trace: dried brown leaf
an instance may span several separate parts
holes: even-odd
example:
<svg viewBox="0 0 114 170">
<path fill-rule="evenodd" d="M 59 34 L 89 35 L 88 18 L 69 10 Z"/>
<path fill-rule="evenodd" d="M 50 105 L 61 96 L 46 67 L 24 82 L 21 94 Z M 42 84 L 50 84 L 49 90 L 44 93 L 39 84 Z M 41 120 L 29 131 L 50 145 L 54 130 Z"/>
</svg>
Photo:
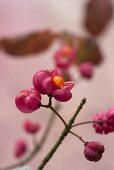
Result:
<svg viewBox="0 0 114 170">
<path fill-rule="evenodd" d="M 5 52 L 9 53 L 7 54 L 16 55 L 27 55 L 41 52 L 47 49 L 52 43 L 55 37 L 56 36 L 49 31 L 41 31 L 43 32 L 39 32 L 33 33 L 19 37 L 11 38 L 3 38 L 1 41 L 1 45 Z"/>
<path fill-rule="evenodd" d="M 85 23 L 84 21 L 85 25 L 85 26 L 90 33 L 95 36 L 97 36 L 101 34 L 105 29 L 113 15 L 113 6 L 111 0 L 90 0 L 87 4 L 86 8 Z"/>
<path fill-rule="evenodd" d="M 76 62 L 74 63 L 79 64 L 80 64 L 84 62 L 91 62 L 96 65 L 100 64 L 102 60 L 103 57 L 102 56 L 100 49 L 98 45 L 95 41 L 95 40 L 90 38 L 86 38 L 84 39 L 80 39 L 77 51 L 77 55 Z"/>
</svg>

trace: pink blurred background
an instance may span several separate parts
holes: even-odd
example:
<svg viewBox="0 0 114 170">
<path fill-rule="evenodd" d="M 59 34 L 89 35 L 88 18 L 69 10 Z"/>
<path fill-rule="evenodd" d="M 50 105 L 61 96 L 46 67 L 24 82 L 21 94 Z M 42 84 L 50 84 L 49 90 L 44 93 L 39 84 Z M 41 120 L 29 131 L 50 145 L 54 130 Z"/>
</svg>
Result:
<svg viewBox="0 0 114 170">
<path fill-rule="evenodd" d="M 22 123 L 26 118 L 37 119 L 42 125 L 42 131 L 44 130 L 50 114 L 48 110 L 42 109 L 39 110 L 35 113 L 28 115 L 23 114 L 15 107 L 14 100 L 17 93 L 22 89 L 27 88 L 32 86 L 32 75 L 38 70 L 42 68 L 52 68 L 54 65 L 52 60 L 54 51 L 59 46 L 55 42 L 46 52 L 27 58 L 20 58 L 12 57 L 2 51 L 0 53 L 0 75 L 1 79 L 0 87 L 1 91 L 0 114 L 0 166 L 4 166 L 14 162 L 13 151 L 14 143 L 17 138 L 22 137 L 31 141 L 31 138 L 23 132 Z M 84 15 L 84 6 L 86 2 L 85 0 L 49 0 L 36 0 L 32 1 L 30 0 L 25 1 L 23 0 L 0 0 L 0 37 L 18 35 L 48 28 L 54 31 L 62 31 L 67 30 L 80 35 L 86 35 L 82 23 Z M 87 103 L 78 117 L 77 121 L 91 120 L 92 114 L 102 111 L 107 111 L 110 107 L 114 106 L 114 17 L 103 36 L 98 39 L 98 42 L 103 52 L 104 58 L 103 64 L 95 70 L 95 75 L 92 81 L 83 81 L 73 89 L 73 98 L 68 103 L 64 103 L 60 111 L 62 116 L 67 120 L 70 118 L 72 113 L 74 112 L 82 97 L 87 97 Z M 97 140 L 104 143 L 106 150 L 102 159 L 102 160 L 97 163 L 93 163 L 86 160 L 83 155 L 83 147 L 82 143 L 70 135 L 65 140 L 54 156 L 44 169 L 49 170 L 67 170 L 71 169 L 84 170 L 114 170 L 114 163 L 113 159 L 114 155 L 114 133 L 104 136 L 96 135 L 90 124 L 82 127 L 78 127 L 75 131 L 84 137 L 85 140 Z M 45 145 L 42 150 L 29 165 L 32 169 L 36 169 L 37 166 L 48 151 L 55 142 L 57 137 L 60 135 L 63 125 L 59 119 L 57 118 L 54 126 Z M 41 135 L 40 133 L 38 139 Z"/>
</svg>

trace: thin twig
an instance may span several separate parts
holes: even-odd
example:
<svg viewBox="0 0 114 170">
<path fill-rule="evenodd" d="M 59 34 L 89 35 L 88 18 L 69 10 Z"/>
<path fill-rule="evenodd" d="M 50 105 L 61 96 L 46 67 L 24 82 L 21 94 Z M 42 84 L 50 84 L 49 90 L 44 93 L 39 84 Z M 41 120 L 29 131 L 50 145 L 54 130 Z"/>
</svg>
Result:
<svg viewBox="0 0 114 170">
<path fill-rule="evenodd" d="M 48 107 L 59 117 L 65 126 L 67 126 L 67 124 L 60 114 L 56 111 L 57 110 L 52 107 L 52 106 Z"/>
<path fill-rule="evenodd" d="M 87 121 L 78 123 L 73 125 L 72 128 L 82 125 L 89 124 L 97 123 L 100 124 L 108 122 L 106 121 L 99 120 L 97 121 Z"/>
<path fill-rule="evenodd" d="M 69 126 L 67 124 L 60 114 L 51 106 L 48 107 L 61 119 L 61 120 L 66 127 Z M 76 137 L 84 143 L 86 142 L 82 139 L 83 138 L 70 130 L 69 133 L 73 134 L 72 135 Z"/>
<path fill-rule="evenodd" d="M 83 139 L 82 137 L 71 131 L 68 132 L 76 137 L 85 144 L 86 143 Z"/>
</svg>

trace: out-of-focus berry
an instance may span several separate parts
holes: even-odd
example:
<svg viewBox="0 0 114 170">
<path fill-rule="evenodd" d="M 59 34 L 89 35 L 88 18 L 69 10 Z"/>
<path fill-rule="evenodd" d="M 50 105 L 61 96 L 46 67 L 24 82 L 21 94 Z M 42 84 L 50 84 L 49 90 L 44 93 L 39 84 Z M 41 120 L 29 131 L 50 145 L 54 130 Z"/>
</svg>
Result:
<svg viewBox="0 0 114 170">
<path fill-rule="evenodd" d="M 93 64 L 89 62 L 86 62 L 79 65 L 79 71 L 82 77 L 89 79 L 92 78 L 93 74 L 93 68 L 94 68 Z"/>
<path fill-rule="evenodd" d="M 16 158 L 19 158 L 25 154 L 27 150 L 27 144 L 25 140 L 21 139 L 17 141 L 15 145 L 15 150 L 14 154 Z"/>
<path fill-rule="evenodd" d="M 23 125 L 26 132 L 33 134 L 37 133 L 40 129 L 41 128 L 39 124 L 31 121 L 32 120 L 26 120 Z"/>
<path fill-rule="evenodd" d="M 54 58 L 56 67 L 60 68 L 61 69 L 66 69 L 70 67 L 74 62 L 76 55 L 76 53 L 73 48 L 69 47 L 70 46 L 66 46 L 64 47 L 63 47 L 56 52 Z"/>
</svg>

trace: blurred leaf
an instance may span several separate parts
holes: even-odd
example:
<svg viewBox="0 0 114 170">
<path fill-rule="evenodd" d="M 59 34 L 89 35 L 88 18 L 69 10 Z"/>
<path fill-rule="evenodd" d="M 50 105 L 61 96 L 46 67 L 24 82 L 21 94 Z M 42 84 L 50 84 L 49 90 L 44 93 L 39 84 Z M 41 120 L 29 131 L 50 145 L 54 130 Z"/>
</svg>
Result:
<svg viewBox="0 0 114 170">
<path fill-rule="evenodd" d="M 74 49 L 77 45 L 80 38 L 80 37 L 75 34 L 74 34 L 70 32 L 62 32 L 61 34 L 57 34 L 59 35 L 61 40 L 67 45 L 71 47 L 74 47 Z"/>
<path fill-rule="evenodd" d="M 100 64 L 102 60 L 103 57 L 102 56 L 100 49 L 94 39 L 88 38 L 84 38 L 86 39 L 80 39 L 77 51 L 76 64 L 79 64 L 85 62 L 91 62 L 96 65 Z"/>
<path fill-rule="evenodd" d="M 14 55 L 25 55 L 37 53 L 41 52 L 45 50 L 50 46 L 53 41 L 55 37 L 55 35 L 48 31 L 41 31 L 43 32 L 38 32 L 29 34 L 24 36 L 13 38 L 5 38 L 1 40 L 1 46 L 5 51 L 6 52 L 9 54 Z"/>
<path fill-rule="evenodd" d="M 112 17 L 113 13 L 113 6 L 111 2 L 111 0 L 91 0 L 87 3 L 86 12 L 85 25 L 87 29 L 92 35 L 97 36 L 102 33 L 102 30 L 103 32 L 105 28 Z"/>
<path fill-rule="evenodd" d="M 73 35 L 67 32 L 62 32 L 60 35 L 63 42 L 67 45 L 72 47 L 73 45 L 73 37 L 74 39 Z"/>
</svg>

